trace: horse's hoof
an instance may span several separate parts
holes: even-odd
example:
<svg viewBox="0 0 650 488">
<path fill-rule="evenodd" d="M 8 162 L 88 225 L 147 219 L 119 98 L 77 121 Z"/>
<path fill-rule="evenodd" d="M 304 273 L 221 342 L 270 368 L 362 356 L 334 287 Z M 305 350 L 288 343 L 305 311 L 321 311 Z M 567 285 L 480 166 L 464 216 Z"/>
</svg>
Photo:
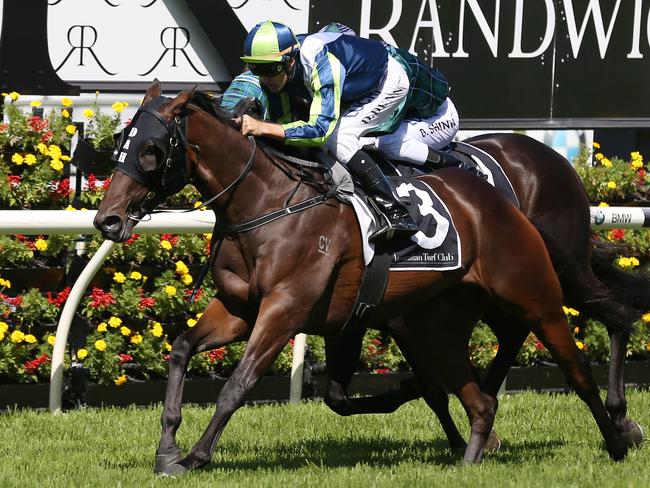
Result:
<svg viewBox="0 0 650 488">
<path fill-rule="evenodd" d="M 644 432 L 640 424 L 635 421 L 630 419 L 626 419 L 625 427 L 624 428 L 622 434 L 627 443 L 628 446 L 638 448 L 643 444 L 644 436 Z"/>
<path fill-rule="evenodd" d="M 170 466 L 176 463 L 182 459 L 182 454 L 179 448 L 177 450 L 167 453 L 156 454 L 154 471 L 158 474 L 165 474 L 165 470 Z"/>
<path fill-rule="evenodd" d="M 178 463 L 174 463 L 164 466 L 161 471 L 156 470 L 156 475 L 163 477 L 170 477 L 174 478 L 179 477 L 187 473 L 188 469 Z"/>
<path fill-rule="evenodd" d="M 485 451 L 494 452 L 498 451 L 501 446 L 501 440 L 499 436 L 495 430 L 492 430 L 487 439 L 484 449 Z"/>
</svg>

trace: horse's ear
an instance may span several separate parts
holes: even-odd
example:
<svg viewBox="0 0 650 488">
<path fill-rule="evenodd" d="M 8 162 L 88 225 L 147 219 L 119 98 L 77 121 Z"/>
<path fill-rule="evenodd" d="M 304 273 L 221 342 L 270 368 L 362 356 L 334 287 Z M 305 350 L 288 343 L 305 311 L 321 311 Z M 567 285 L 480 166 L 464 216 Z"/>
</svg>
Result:
<svg viewBox="0 0 650 488">
<path fill-rule="evenodd" d="M 156 77 L 147 90 L 144 98 L 141 105 L 144 105 L 149 102 L 153 99 L 161 95 L 161 85 L 158 79 Z"/>
<path fill-rule="evenodd" d="M 166 107 L 166 111 L 168 111 L 174 116 L 179 115 L 190 101 L 194 95 L 195 88 L 194 86 L 191 90 L 182 92 L 171 101 L 168 107 Z"/>
</svg>

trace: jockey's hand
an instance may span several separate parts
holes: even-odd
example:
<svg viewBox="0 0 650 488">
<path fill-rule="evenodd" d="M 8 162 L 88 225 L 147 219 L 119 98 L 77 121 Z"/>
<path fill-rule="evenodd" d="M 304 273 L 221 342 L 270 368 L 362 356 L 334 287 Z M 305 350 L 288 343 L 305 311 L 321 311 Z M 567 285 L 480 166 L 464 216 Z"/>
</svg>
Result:
<svg viewBox="0 0 650 488">
<path fill-rule="evenodd" d="M 284 128 L 279 124 L 259 120 L 245 114 L 240 118 L 234 120 L 236 125 L 241 119 L 241 133 L 246 136 L 250 135 L 257 136 L 268 136 L 276 139 L 283 140 L 284 138 Z"/>
</svg>

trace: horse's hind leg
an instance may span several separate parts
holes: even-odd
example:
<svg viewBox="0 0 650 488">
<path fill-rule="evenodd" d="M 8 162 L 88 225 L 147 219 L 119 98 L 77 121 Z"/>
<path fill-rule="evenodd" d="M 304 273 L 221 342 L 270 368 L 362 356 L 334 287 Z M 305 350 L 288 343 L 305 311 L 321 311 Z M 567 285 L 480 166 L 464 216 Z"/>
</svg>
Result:
<svg viewBox="0 0 650 488">
<path fill-rule="evenodd" d="M 338 414 L 343 416 L 372 413 L 392 413 L 403 404 L 421 396 L 417 385 L 413 385 L 403 382 L 399 389 L 365 397 L 349 397 L 347 391 L 350 381 L 358 365 L 365 329 L 358 329 L 339 335 L 325 337 L 326 364 L 328 377 L 324 400 L 328 407 Z"/>
<path fill-rule="evenodd" d="M 181 412 L 182 393 L 184 380 L 188 364 L 192 356 L 198 352 L 222 346 L 245 338 L 248 333 L 248 326 L 243 320 L 230 314 L 219 300 L 213 299 L 208 305 L 205 311 L 195 326 L 181 335 L 174 341 L 169 361 L 169 374 L 161 421 L 162 433 L 156 453 L 155 472 L 160 473 L 164 472 L 165 468 L 179 461 L 182 457 L 180 449 L 176 443 L 176 433 L 182 421 Z"/>
<path fill-rule="evenodd" d="M 469 442 L 465 451 L 464 461 L 470 463 L 480 463 L 483 450 L 492 429 L 497 407 L 497 401 L 480 390 L 470 363 L 467 346 L 471 330 L 483 311 L 485 296 L 481 290 L 467 287 L 460 287 L 444 292 L 428 305 L 391 324 L 395 332 L 395 338 L 410 364 L 420 384 L 424 398 L 436 412 L 443 411 L 448 415 L 448 405 L 446 400 L 442 406 L 441 399 L 440 382 L 459 398 L 469 418 L 471 430 Z M 449 415 L 449 422 L 455 427 L 453 421 Z"/>
</svg>

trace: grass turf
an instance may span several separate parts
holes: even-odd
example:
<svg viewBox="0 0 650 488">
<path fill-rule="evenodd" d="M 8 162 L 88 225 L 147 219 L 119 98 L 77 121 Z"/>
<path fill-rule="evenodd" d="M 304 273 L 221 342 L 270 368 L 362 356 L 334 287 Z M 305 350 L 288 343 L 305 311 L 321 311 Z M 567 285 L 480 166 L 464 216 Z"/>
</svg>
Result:
<svg viewBox="0 0 650 488">
<path fill-rule="evenodd" d="M 449 451 L 441 428 L 424 401 L 411 402 L 390 415 L 373 415 L 342 418 L 329 411 L 324 404 L 246 406 L 234 415 L 224 433 L 210 465 L 179 479 L 156 478 L 152 471 L 154 452 L 158 441 L 160 408 L 94 409 L 70 412 L 57 416 L 44 412 L 18 410 L 0 414 L 0 487 L 97 486 L 125 487 L 168 486 L 280 487 L 459 486 L 565 487 L 616 486 L 650 487 L 650 447 L 631 450 L 626 460 L 617 464 L 609 459 L 596 426 L 587 409 L 575 395 L 552 395 L 523 393 L 502 398 L 495 427 L 504 441 L 500 452 L 486 454 L 481 466 L 461 466 L 459 457 Z M 179 433 L 180 444 L 186 453 L 203 431 L 213 412 L 212 408 L 191 406 L 183 409 L 184 421 Z M 650 392 L 630 391 L 628 397 L 630 415 L 644 426 L 650 426 Z M 468 432 L 466 418 L 458 402 L 451 400 L 453 414 L 465 437 Z"/>
</svg>

